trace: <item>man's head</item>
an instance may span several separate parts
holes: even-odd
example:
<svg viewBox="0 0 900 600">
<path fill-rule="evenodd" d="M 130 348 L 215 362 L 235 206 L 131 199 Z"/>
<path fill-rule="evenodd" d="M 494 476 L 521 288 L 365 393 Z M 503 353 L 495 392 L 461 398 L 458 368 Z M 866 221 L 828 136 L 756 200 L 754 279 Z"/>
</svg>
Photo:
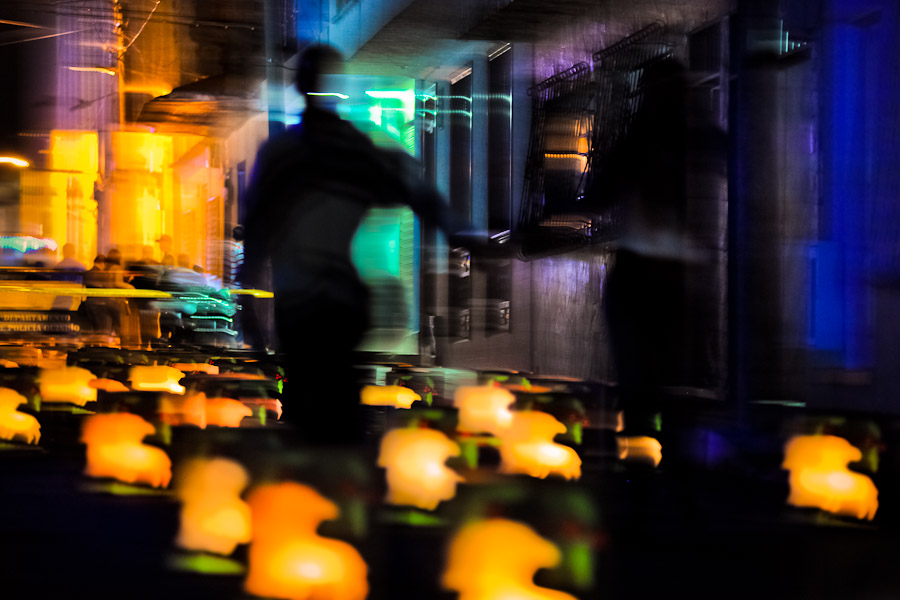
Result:
<svg viewBox="0 0 900 600">
<path fill-rule="evenodd" d="M 163 254 L 166 254 L 170 252 L 173 244 L 171 236 L 167 234 L 163 234 L 157 241 Z"/>
<path fill-rule="evenodd" d="M 62 248 L 62 252 L 63 258 L 67 259 L 71 259 L 75 257 L 76 253 L 76 248 L 74 244 L 70 243 L 65 243 Z"/>
<path fill-rule="evenodd" d="M 297 68 L 295 83 L 297 90 L 305 97 L 307 105 L 320 107 L 324 104 L 333 103 L 334 97 L 315 95 L 317 94 L 340 91 L 333 89 L 326 89 L 326 75 L 338 75 L 343 73 L 343 57 L 339 51 L 330 45 L 316 44 L 306 48 L 301 54 Z"/>
</svg>

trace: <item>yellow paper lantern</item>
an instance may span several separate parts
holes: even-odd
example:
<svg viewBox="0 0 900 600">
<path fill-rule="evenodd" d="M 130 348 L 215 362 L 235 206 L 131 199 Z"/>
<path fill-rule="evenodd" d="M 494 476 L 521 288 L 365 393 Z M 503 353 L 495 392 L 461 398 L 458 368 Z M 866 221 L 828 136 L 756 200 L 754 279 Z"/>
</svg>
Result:
<svg viewBox="0 0 900 600">
<path fill-rule="evenodd" d="M 129 373 L 129 379 L 134 390 L 143 391 L 156 391 L 167 392 L 175 394 L 184 394 L 185 388 L 178 383 L 184 376 L 183 372 L 172 367 L 166 366 L 135 366 L 130 368 Z"/>
<path fill-rule="evenodd" d="M 388 487 L 386 499 L 388 503 L 399 505 L 409 505 L 431 511 L 442 501 L 455 497 L 457 482 L 464 479 L 446 466 L 445 461 L 452 456 L 458 456 L 460 452 L 459 446 L 439 431 L 427 429 L 395 429 L 387 433 L 381 441 L 378 465 L 385 468 Z"/>
<path fill-rule="evenodd" d="M 871 479 L 865 475 L 851 471 L 847 467 L 850 462 L 856 462 L 862 459 L 861 451 L 842 438 L 829 435 L 813 435 L 809 436 L 795 436 L 785 445 L 785 458 L 781 468 L 789 470 L 790 493 L 787 503 L 800 507 L 814 507 L 833 513 L 863 519 L 873 519 L 878 508 L 878 491 Z"/>
<path fill-rule="evenodd" d="M 447 565 L 442 577 L 442 584 L 445 589 L 459 591 L 459 600 L 575 600 L 574 596 L 558 591 L 539 587 L 532 582 L 537 569 L 555 567 L 560 562 L 560 553 L 557 547 L 524 524 L 504 519 L 489 519 L 467 525 L 456 534 L 450 542 Z"/>
<path fill-rule="evenodd" d="M 175 543 L 182 548 L 195 551 L 205 551 L 226 556 L 232 554 L 238 544 L 250 543 L 251 534 L 251 507 L 239 497 L 250 481 L 247 472 L 239 463 L 223 458 L 195 459 L 185 464 L 178 475 L 176 493 L 182 504 L 179 532 Z"/>
<path fill-rule="evenodd" d="M 630 462 L 640 462 L 652 464 L 655 467 L 659 465 L 662 457 L 661 445 L 659 441 L 654 438 L 647 436 L 624 436 L 616 438 L 617 443 L 618 455 L 620 459 Z"/>
<path fill-rule="evenodd" d="M 382 406 L 389 406 L 408 409 L 416 400 L 421 400 L 421 396 L 416 393 L 411 389 L 403 386 L 391 385 L 393 386 L 386 386 L 366 385 L 361 391 L 361 401 L 363 405 Z"/>
<path fill-rule="evenodd" d="M 337 506 L 311 488 L 294 482 L 286 482 L 262 486 L 252 492 L 248 501 L 251 507 L 253 535 L 249 551 L 249 570 L 244 589 L 252 594 L 269 598 L 332 600 L 363 600 L 368 594 L 367 567 L 357 550 L 345 542 L 320 536 L 315 532 L 322 521 L 335 519 L 339 515 Z"/>
<path fill-rule="evenodd" d="M 88 370 L 83 368 L 70 366 L 56 369 L 41 369 L 39 375 L 39 389 L 43 403 L 68 403 L 83 407 L 89 402 L 97 401 L 97 389 L 90 384 L 96 377 Z"/>
<path fill-rule="evenodd" d="M 578 479 L 581 475 L 581 459 L 573 449 L 567 446 L 553 442 L 554 436 L 566 432 L 566 426 L 551 415 L 538 411 L 523 411 L 513 413 L 511 426 L 500 434 L 501 472 L 513 474 L 524 474 L 542 479 L 551 474 L 559 475 L 567 479 Z"/>
<path fill-rule="evenodd" d="M 84 473 L 91 477 L 104 478 L 109 477 L 128 483 L 145 483 L 154 487 L 166 487 L 171 479 L 171 461 L 164 451 L 159 448 L 141 443 L 143 438 L 154 433 L 155 429 L 152 425 L 137 415 L 122 413 L 120 414 L 101 414 L 87 417 L 83 425 L 81 441 L 87 445 L 87 461 Z"/>
<path fill-rule="evenodd" d="M 512 424 L 512 413 L 509 409 L 510 405 L 514 403 L 515 397 L 508 390 L 493 386 L 464 386 L 457 389 L 454 395 L 454 405 L 459 411 L 459 420 L 457 429 L 462 432 L 473 433 L 487 433 L 498 436 Z"/>
<path fill-rule="evenodd" d="M 19 412 L 15 409 L 20 405 L 27 403 L 26 398 L 14 390 L 7 388 L 0 388 L 0 439 L 11 441 L 18 439 L 30 444 L 37 444 L 40 439 L 40 424 L 34 416 Z"/>
</svg>

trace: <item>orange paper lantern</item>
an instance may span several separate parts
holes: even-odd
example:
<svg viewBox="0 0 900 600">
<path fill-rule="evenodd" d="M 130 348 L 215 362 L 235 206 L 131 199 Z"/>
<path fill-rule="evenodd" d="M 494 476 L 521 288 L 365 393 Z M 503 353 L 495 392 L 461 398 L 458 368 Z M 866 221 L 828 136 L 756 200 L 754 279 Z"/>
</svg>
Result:
<svg viewBox="0 0 900 600">
<path fill-rule="evenodd" d="M 0 388 L 0 439 L 11 441 L 18 439 L 30 444 L 37 444 L 40 439 L 40 424 L 34 416 L 19 412 L 15 409 L 20 405 L 27 403 L 26 398 L 14 390 L 7 388 Z"/>
<path fill-rule="evenodd" d="M 248 501 L 252 510 L 253 532 L 249 553 L 249 570 L 244 589 L 252 594 L 269 598 L 332 600 L 363 600 L 368 594 L 367 566 L 355 548 L 345 542 L 320 536 L 316 531 L 321 521 L 335 519 L 339 515 L 337 506 L 311 488 L 294 482 L 286 482 L 261 487 L 252 492 Z"/>
<path fill-rule="evenodd" d="M 459 591 L 459 600 L 575 600 L 574 596 L 558 591 L 539 587 L 532 582 L 537 569 L 557 566 L 560 560 L 560 552 L 555 545 L 541 537 L 525 524 L 503 519 L 491 519 L 476 522 L 466 526 L 455 535 L 450 544 L 447 565 L 442 578 L 444 588 Z"/>
<path fill-rule="evenodd" d="M 555 436 L 566 432 L 566 426 L 551 415 L 538 411 L 514 412 L 511 426 L 500 434 L 501 473 L 524 474 L 542 479 L 551 474 L 559 475 L 567 479 L 578 479 L 581 474 L 581 459 L 572 448 L 552 441 Z"/>
<path fill-rule="evenodd" d="M 243 418 L 252 415 L 252 410 L 241 402 L 230 398 L 210 398 L 206 400 L 206 406 L 207 424 L 223 427 L 239 427 Z"/>
<path fill-rule="evenodd" d="M 97 401 L 97 389 L 90 384 L 96 378 L 89 370 L 78 367 L 64 367 L 56 369 L 41 369 L 39 376 L 39 387 L 42 401 L 46 403 L 69 403 L 84 407 L 89 402 Z"/>
<path fill-rule="evenodd" d="M 91 416 L 85 419 L 82 431 L 81 441 L 87 445 L 87 462 L 84 473 L 91 477 L 103 478 L 108 477 L 127 483 L 145 483 L 154 487 L 166 487 L 171 479 L 171 461 L 164 451 L 159 448 L 140 443 L 143 438 L 154 433 L 155 429 L 152 425 L 137 415 L 123 413 L 119 414 L 102 414 Z"/>
<path fill-rule="evenodd" d="M 218 366 L 207 363 L 172 363 L 172 367 L 185 373 L 204 373 L 214 375 L 218 375 L 220 371 Z"/>
<path fill-rule="evenodd" d="M 145 391 L 156 391 L 167 392 L 175 394 L 184 394 L 185 388 L 178 383 L 184 376 L 183 372 L 172 367 L 166 366 L 135 366 L 130 368 L 129 373 L 129 379 L 134 390 Z"/>
<path fill-rule="evenodd" d="M 630 462 L 640 462 L 652 464 L 654 467 L 658 466 L 662 458 L 661 445 L 659 441 L 654 438 L 646 436 L 624 436 L 616 438 L 617 443 L 618 455 L 620 459 Z"/>
<path fill-rule="evenodd" d="M 94 388 L 108 392 L 120 393 L 129 391 L 128 387 L 116 380 L 105 378 L 98 378 L 90 381 L 89 385 Z"/>
<path fill-rule="evenodd" d="M 389 386 L 366 385 L 361 392 L 361 400 L 362 404 L 376 406 L 390 406 L 398 408 L 410 408 L 414 401 L 421 400 L 422 397 L 409 388 L 395 385 Z"/>
<path fill-rule="evenodd" d="M 493 386 L 464 386 L 457 389 L 454 396 L 454 405 L 459 411 L 459 420 L 457 429 L 462 432 L 475 433 L 487 433 L 498 436 L 512 424 L 512 413 L 509 409 L 510 405 L 514 403 L 515 397 L 508 390 Z"/>
<path fill-rule="evenodd" d="M 226 556 L 232 554 L 238 544 L 249 543 L 251 531 L 251 517 L 250 506 L 239 497 L 250 481 L 246 471 L 239 463 L 223 458 L 196 459 L 186 463 L 179 473 L 176 493 L 182 503 L 180 527 L 176 542 L 179 547 L 195 551 L 205 551 Z"/>
<path fill-rule="evenodd" d="M 252 415 L 252 410 L 241 402 L 230 398 L 207 398 L 205 394 L 200 393 L 182 397 L 174 396 L 162 396 L 159 402 L 161 419 L 171 425 L 180 425 L 189 424 L 204 429 L 209 425 L 224 427 L 239 427 L 241 421 L 244 417 Z"/>
<path fill-rule="evenodd" d="M 392 504 L 413 506 L 427 510 L 433 510 L 442 501 L 454 498 L 457 482 L 464 479 L 446 466 L 445 461 L 452 456 L 458 456 L 460 452 L 459 446 L 439 431 L 427 429 L 396 429 L 386 433 L 381 442 L 378 465 L 385 468 L 388 487 L 386 501 Z"/>
<path fill-rule="evenodd" d="M 789 470 L 790 493 L 787 503 L 800 507 L 814 507 L 833 513 L 863 519 L 873 519 L 878 508 L 878 491 L 871 479 L 865 475 L 851 471 L 847 468 L 848 464 L 862 459 L 861 451 L 842 438 L 829 435 L 794 436 L 785 446 L 785 458 L 781 468 Z"/>
</svg>

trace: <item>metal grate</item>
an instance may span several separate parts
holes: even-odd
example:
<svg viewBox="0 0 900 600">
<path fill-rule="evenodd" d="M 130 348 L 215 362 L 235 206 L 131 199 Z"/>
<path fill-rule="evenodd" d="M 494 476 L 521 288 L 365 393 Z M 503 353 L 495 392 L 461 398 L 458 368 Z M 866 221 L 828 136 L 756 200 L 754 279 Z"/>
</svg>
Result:
<svg viewBox="0 0 900 600">
<path fill-rule="evenodd" d="M 519 226 L 531 242 L 519 253 L 524 258 L 564 251 L 574 244 L 608 242 L 616 237 L 619 223 L 617 208 L 604 200 L 602 194 L 591 193 L 592 186 L 601 185 L 604 167 L 612 153 L 627 133 L 641 102 L 640 80 L 645 67 L 670 55 L 665 26 L 655 23 L 592 55 L 593 67 L 580 63 L 539 83 L 529 90 L 533 98 L 532 126 Z"/>
</svg>

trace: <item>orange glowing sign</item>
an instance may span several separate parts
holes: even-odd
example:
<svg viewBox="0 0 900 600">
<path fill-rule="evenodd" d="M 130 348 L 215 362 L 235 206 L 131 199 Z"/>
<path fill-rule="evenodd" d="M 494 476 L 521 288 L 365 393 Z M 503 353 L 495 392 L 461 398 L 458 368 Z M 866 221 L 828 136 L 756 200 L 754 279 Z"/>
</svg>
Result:
<svg viewBox="0 0 900 600">
<path fill-rule="evenodd" d="M 500 436 L 501 471 L 505 473 L 518 474 L 525 474 L 533 477 L 544 478 L 551 474 L 559 475 L 567 479 L 578 479 L 581 475 L 581 459 L 573 449 L 567 446 L 553 442 L 554 436 L 566 432 L 566 426 L 551 415 L 537 411 L 513 412 L 512 424 Z"/>
<path fill-rule="evenodd" d="M 10 441 L 19 440 L 29 444 L 37 444 L 40 439 L 40 425 L 35 417 L 15 410 L 18 406 L 27 402 L 25 397 L 9 388 L 0 388 L 0 439 Z"/>
<path fill-rule="evenodd" d="M 176 494 L 182 504 L 180 526 L 176 541 L 177 546 L 188 550 L 204 551 L 227 556 L 233 553 L 237 545 L 250 542 L 251 526 L 251 507 L 239 497 L 250 481 L 247 472 L 239 463 L 223 458 L 193 459 L 181 469 L 177 478 Z"/>
<path fill-rule="evenodd" d="M 504 519 L 489 519 L 467 525 L 456 534 L 450 543 L 446 568 L 442 577 L 442 584 L 445 589 L 459 591 L 459 600 L 577 600 L 569 594 L 535 585 L 533 579 L 537 569 L 554 567 L 559 563 L 561 556 L 557 547 L 525 524 Z"/>
<path fill-rule="evenodd" d="M 143 483 L 156 487 L 166 487 L 171 479 L 171 461 L 164 451 L 159 448 L 140 443 L 143 438 L 154 433 L 155 429 L 152 425 L 137 415 L 123 413 L 119 414 L 102 414 L 91 416 L 85 419 L 82 431 L 81 441 L 87 445 L 87 460 L 85 474 L 91 477 L 102 478 L 113 478 L 126 483 Z"/>
<path fill-rule="evenodd" d="M 285 482 L 261 487 L 252 492 L 248 501 L 251 507 L 253 532 L 249 552 L 249 570 L 244 589 L 251 594 L 270 598 L 348 600 L 363 600 L 368 595 L 367 566 L 356 549 L 345 542 L 321 536 L 315 532 L 322 521 L 336 519 L 339 513 L 337 506 L 311 488 L 294 482 Z"/>
<path fill-rule="evenodd" d="M 172 367 L 166 366 L 135 366 L 130 368 L 129 373 L 129 379 L 134 390 L 143 391 L 156 391 L 167 392 L 175 394 L 184 394 L 185 388 L 178 383 L 184 376 L 183 372 Z"/>
<path fill-rule="evenodd" d="M 410 408 L 415 401 L 420 400 L 422 397 L 409 388 L 395 385 L 389 386 L 366 385 L 361 392 L 361 400 L 362 404 L 376 406 L 392 406 L 398 408 Z"/>
<path fill-rule="evenodd" d="M 446 466 L 445 461 L 452 456 L 458 456 L 460 452 L 459 446 L 439 431 L 427 429 L 396 429 L 386 433 L 381 442 L 378 466 L 385 468 L 388 487 L 386 501 L 391 504 L 410 505 L 427 510 L 434 510 L 441 501 L 454 498 L 457 482 L 464 479 Z"/>
<path fill-rule="evenodd" d="M 878 508 L 878 491 L 871 479 L 863 474 L 851 471 L 847 467 L 850 462 L 856 462 L 862 459 L 862 452 L 841 437 L 827 435 L 795 436 L 785 445 L 785 458 L 781 468 L 789 470 L 790 493 L 787 503 L 800 507 L 814 507 L 833 513 L 863 519 L 873 519 Z"/>
<path fill-rule="evenodd" d="M 39 376 L 39 387 L 42 401 L 46 403 L 69 403 L 84 407 L 89 402 L 97 401 L 97 389 L 90 384 L 96 378 L 88 369 L 71 366 L 55 369 L 41 369 Z"/>
<path fill-rule="evenodd" d="M 493 386 L 464 386 L 457 389 L 454 396 L 454 405 L 459 411 L 459 421 L 457 429 L 462 432 L 475 433 L 487 433 L 498 436 L 512 424 L 512 413 L 509 409 L 510 405 L 514 403 L 515 398 L 511 392 L 505 389 Z"/>
<path fill-rule="evenodd" d="M 617 438 L 617 443 L 618 455 L 620 459 L 630 462 L 637 462 L 650 463 L 655 467 L 659 465 L 662 457 L 661 445 L 659 441 L 654 438 L 646 436 L 625 436 Z"/>
</svg>

